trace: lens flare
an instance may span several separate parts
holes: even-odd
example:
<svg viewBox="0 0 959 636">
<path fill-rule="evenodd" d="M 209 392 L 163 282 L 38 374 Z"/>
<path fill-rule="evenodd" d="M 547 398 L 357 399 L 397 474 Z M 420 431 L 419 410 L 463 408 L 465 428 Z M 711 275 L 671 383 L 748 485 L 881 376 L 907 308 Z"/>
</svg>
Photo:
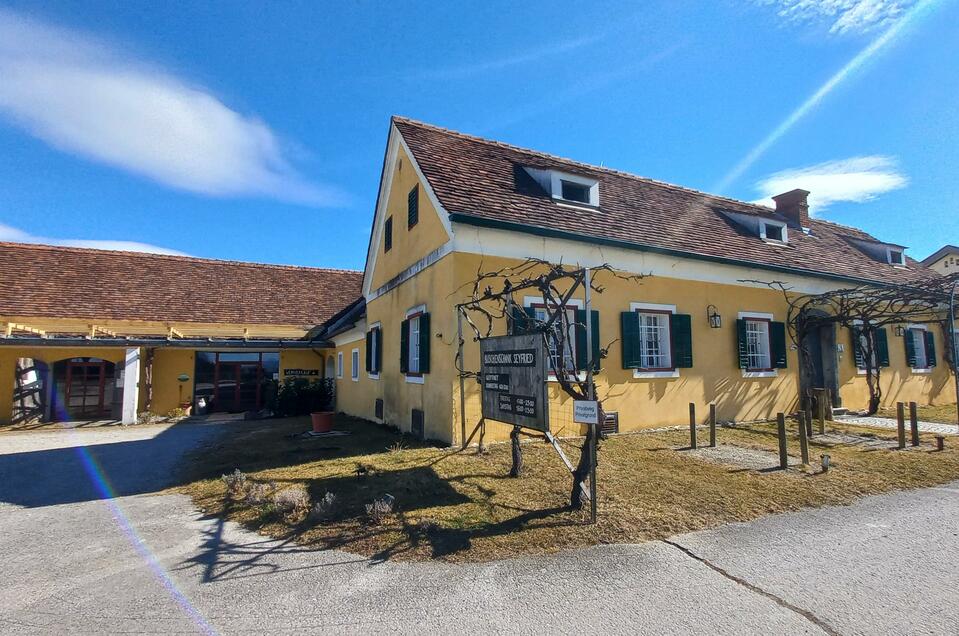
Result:
<svg viewBox="0 0 959 636">
<path fill-rule="evenodd" d="M 902 36 L 923 17 L 929 14 L 943 0 L 922 0 L 865 48 L 830 78 L 752 149 L 712 188 L 713 192 L 722 193 L 792 128 L 827 97 L 836 87 L 859 71 L 876 56 Z"/>
</svg>

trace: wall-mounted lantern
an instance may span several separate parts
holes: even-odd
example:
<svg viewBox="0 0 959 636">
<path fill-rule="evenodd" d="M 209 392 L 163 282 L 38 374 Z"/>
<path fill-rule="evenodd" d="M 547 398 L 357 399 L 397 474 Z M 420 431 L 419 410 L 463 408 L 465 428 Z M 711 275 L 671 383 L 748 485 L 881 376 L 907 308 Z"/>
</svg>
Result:
<svg viewBox="0 0 959 636">
<path fill-rule="evenodd" d="M 904 329 L 901 325 L 897 325 L 895 328 L 894 332 L 897 337 L 903 337 L 905 332 L 904 333 Z"/>
<path fill-rule="evenodd" d="M 722 320 L 721 316 L 718 312 L 718 309 L 713 305 L 711 304 L 707 306 L 707 316 L 710 328 L 721 328 L 722 324 Z"/>
</svg>

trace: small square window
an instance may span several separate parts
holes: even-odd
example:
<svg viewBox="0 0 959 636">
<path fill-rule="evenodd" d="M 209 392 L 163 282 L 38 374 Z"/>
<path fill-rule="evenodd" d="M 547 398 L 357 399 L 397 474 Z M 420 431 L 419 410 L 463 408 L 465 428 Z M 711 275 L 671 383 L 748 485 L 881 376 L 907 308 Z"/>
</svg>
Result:
<svg viewBox="0 0 959 636">
<path fill-rule="evenodd" d="M 392 216 L 386 219 L 384 226 L 384 252 L 390 251 L 392 247 L 392 235 L 393 221 Z"/>
<path fill-rule="evenodd" d="M 766 224 L 765 229 L 766 239 L 769 240 L 780 241 L 784 240 L 783 226 L 772 224 Z"/>
<path fill-rule="evenodd" d="M 894 265 L 905 265 L 904 256 L 902 250 L 898 250 L 890 249 L 888 252 L 889 262 Z"/>
<path fill-rule="evenodd" d="M 563 199 L 576 202 L 590 204 L 590 186 L 583 184 L 565 180 L 561 180 L 561 195 Z"/>
</svg>

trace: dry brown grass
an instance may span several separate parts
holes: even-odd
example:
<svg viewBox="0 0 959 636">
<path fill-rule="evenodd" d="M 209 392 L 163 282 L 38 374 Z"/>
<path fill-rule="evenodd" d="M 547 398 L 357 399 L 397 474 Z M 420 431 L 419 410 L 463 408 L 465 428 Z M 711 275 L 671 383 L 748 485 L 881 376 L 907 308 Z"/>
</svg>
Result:
<svg viewBox="0 0 959 636">
<path fill-rule="evenodd" d="M 944 423 L 949 424 L 957 424 L 957 408 L 955 404 L 949 404 L 945 405 L 920 405 L 917 409 L 917 416 L 920 421 Z M 879 410 L 878 415 L 893 418 L 897 417 L 897 412 L 895 407 L 886 407 Z M 906 418 L 909 417 L 908 403 L 906 406 Z"/>
<path fill-rule="evenodd" d="M 697 459 L 678 449 L 688 443 L 688 433 L 681 431 L 616 436 L 602 443 L 599 456 L 599 524 L 587 525 L 584 513 L 567 509 L 571 478 L 552 448 L 542 443 L 524 444 L 525 477 L 509 479 L 509 445 L 492 445 L 486 455 L 423 447 L 406 439 L 407 449 L 387 451 L 398 436 L 381 427 L 356 420 L 345 423 L 354 436 L 304 441 L 288 439 L 288 432 L 305 429 L 305 421 L 267 422 L 261 430 L 237 437 L 197 456 L 192 467 L 208 474 L 183 488 L 205 512 L 224 515 L 262 533 L 277 537 L 294 537 L 298 542 L 322 548 L 337 548 L 381 559 L 480 561 L 527 554 L 544 553 L 594 544 L 639 542 L 806 507 L 848 503 L 863 495 L 938 484 L 959 478 L 959 445 L 951 443 L 943 453 L 931 452 L 932 436 L 923 436 L 924 448 L 902 452 L 845 446 L 825 447 L 813 440 L 809 451 L 816 465 L 822 452 L 831 454 L 833 468 L 825 475 L 811 470 L 757 472 Z M 339 510 L 332 521 L 286 521 L 268 506 L 251 506 L 228 496 L 219 475 L 239 467 L 255 482 L 276 482 L 279 487 L 302 484 L 316 503 L 328 491 L 336 495 Z M 771 424 L 719 430 L 719 443 L 775 451 L 777 440 Z M 387 492 L 396 498 L 396 515 L 378 526 L 367 521 L 364 506 Z M 867 434 L 892 441 L 889 431 L 870 430 Z M 569 455 L 575 456 L 579 439 L 565 443 Z M 799 454 L 795 436 L 790 438 L 790 454 Z M 842 431 L 864 433 L 865 429 L 843 426 Z"/>
</svg>

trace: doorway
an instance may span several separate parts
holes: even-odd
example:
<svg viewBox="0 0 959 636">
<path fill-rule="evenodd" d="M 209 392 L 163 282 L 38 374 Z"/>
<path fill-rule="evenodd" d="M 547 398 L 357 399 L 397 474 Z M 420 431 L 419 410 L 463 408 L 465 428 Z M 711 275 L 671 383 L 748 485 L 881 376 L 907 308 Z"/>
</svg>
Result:
<svg viewBox="0 0 959 636">
<path fill-rule="evenodd" d="M 211 412 L 226 412 L 235 413 L 261 410 L 270 400 L 273 393 L 272 388 L 277 379 L 279 367 L 279 354 L 270 352 L 197 352 L 195 375 L 195 396 L 209 399 L 209 408 Z"/>
<path fill-rule="evenodd" d="M 115 365 L 111 362 L 96 358 L 74 358 L 55 363 L 54 368 L 55 403 L 54 407 L 57 418 L 68 420 L 98 419 L 111 417 L 113 405 L 116 401 L 116 389 L 114 379 Z"/>
<path fill-rule="evenodd" d="M 836 325 L 826 324 L 810 331 L 803 339 L 800 358 L 801 364 L 802 401 L 815 411 L 819 407 L 816 389 L 829 389 L 831 396 L 831 408 L 841 407 L 839 391 L 838 356 L 836 338 Z"/>
</svg>

